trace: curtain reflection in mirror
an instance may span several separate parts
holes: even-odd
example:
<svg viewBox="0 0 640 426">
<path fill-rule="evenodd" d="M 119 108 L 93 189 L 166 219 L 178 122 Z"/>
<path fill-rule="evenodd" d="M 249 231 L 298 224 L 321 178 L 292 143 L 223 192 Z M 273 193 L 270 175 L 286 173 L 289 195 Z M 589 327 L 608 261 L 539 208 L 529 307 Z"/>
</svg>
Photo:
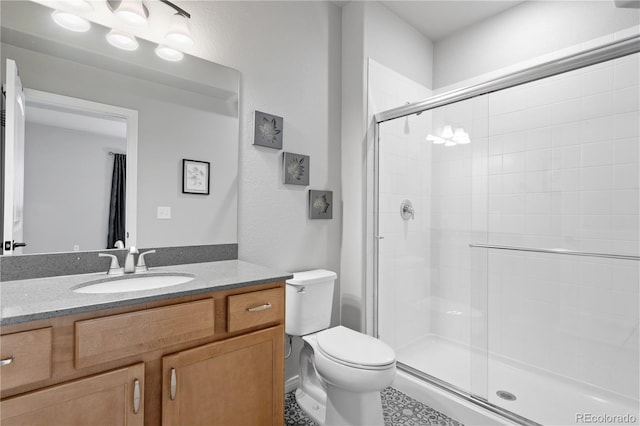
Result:
<svg viewBox="0 0 640 426">
<path fill-rule="evenodd" d="M 109 207 L 108 234 L 107 243 L 107 248 L 116 248 L 116 241 L 125 241 L 125 214 L 126 210 L 125 206 L 126 196 L 126 154 L 110 153 L 114 158 L 114 163 L 112 176 L 111 193 Z"/>
</svg>

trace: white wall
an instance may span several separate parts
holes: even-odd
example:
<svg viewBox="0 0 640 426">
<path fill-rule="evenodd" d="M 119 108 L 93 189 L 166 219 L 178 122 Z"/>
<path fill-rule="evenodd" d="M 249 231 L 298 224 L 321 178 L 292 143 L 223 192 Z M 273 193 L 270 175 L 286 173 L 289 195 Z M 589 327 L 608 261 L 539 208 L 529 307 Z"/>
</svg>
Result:
<svg viewBox="0 0 640 426">
<path fill-rule="evenodd" d="M 602 1 L 527 1 L 504 12 L 434 43 L 434 62 L 433 75 L 434 89 L 446 86 L 538 56 L 574 45 L 636 25 L 640 24 L 640 9 L 615 8 L 613 0 Z"/>
<path fill-rule="evenodd" d="M 365 168 L 367 123 L 366 119 L 367 91 L 367 84 L 365 76 L 364 40 L 365 2 L 350 2 L 342 8 L 342 117 L 341 140 L 343 210 L 350 213 L 343 216 L 342 236 L 340 256 L 340 275 L 342 279 L 340 298 L 340 306 L 341 324 L 357 330 L 363 330 L 364 326 L 363 298 L 365 289 L 364 284 L 364 264 L 365 252 L 364 219 L 368 217 L 364 196 L 366 189 L 364 178 Z"/>
<path fill-rule="evenodd" d="M 340 9 L 335 5 L 323 2 L 185 2 L 195 19 L 195 27 L 200 19 L 206 19 L 207 34 L 201 33 L 205 26 L 193 30 L 196 39 L 203 42 L 201 56 L 240 70 L 241 80 L 239 206 L 239 242 L 241 259 L 292 271 L 319 268 L 338 270 L 341 212 L 339 136 L 340 122 Z M 253 146 L 253 110 L 259 110 L 284 117 L 283 151 Z M 282 151 L 310 155 L 310 187 L 283 185 L 282 166 Z M 333 220 L 309 220 L 307 211 L 308 189 L 334 190 Z"/>
<path fill-rule="evenodd" d="M 318 268 L 340 271 L 340 234 L 342 225 L 340 135 L 341 45 L 341 10 L 337 5 L 326 2 L 204 2 L 189 1 L 178 3 L 193 15 L 193 32 L 197 42 L 193 54 L 237 69 L 241 72 L 240 149 L 238 226 L 239 258 L 291 272 Z M 284 117 L 283 151 L 253 146 L 253 110 L 259 110 Z M 282 184 L 282 151 L 310 155 L 310 186 L 306 187 Z M 308 220 L 308 189 L 333 190 L 333 220 Z M 287 362 L 286 371 L 287 378 L 297 374 L 297 352 L 301 342 L 296 342 L 293 356 Z M 332 323 L 339 323 L 339 292 L 336 288 Z"/>
<path fill-rule="evenodd" d="M 371 58 L 422 86 L 428 88 L 432 88 L 433 58 L 433 43 L 427 38 L 388 9 L 379 3 L 372 1 L 364 2 L 364 40 L 365 58 Z"/>
<path fill-rule="evenodd" d="M 350 2 L 343 7 L 343 33 L 350 36 L 343 39 L 343 96 L 342 161 L 343 209 L 350 214 L 344 216 L 341 257 L 342 295 L 342 324 L 357 330 L 364 330 L 366 317 L 372 318 L 371 294 L 365 291 L 366 281 L 372 279 L 371 265 L 366 262 L 367 256 L 371 254 L 372 242 L 366 238 L 372 236 L 371 224 L 372 196 L 366 192 L 371 189 L 367 182 L 372 178 L 372 145 L 371 118 L 367 102 L 367 60 L 372 59 L 427 88 L 431 88 L 431 65 L 432 43 L 386 8 L 375 2 Z"/>
<path fill-rule="evenodd" d="M 24 239 L 29 242 L 23 253 L 34 253 L 70 251 L 77 245 L 79 250 L 106 248 L 113 159 L 108 152 L 126 152 L 126 139 L 35 123 L 27 122 L 25 129 L 25 187 L 24 210 Z M 70 151 L 76 155 L 70 156 Z"/>
</svg>

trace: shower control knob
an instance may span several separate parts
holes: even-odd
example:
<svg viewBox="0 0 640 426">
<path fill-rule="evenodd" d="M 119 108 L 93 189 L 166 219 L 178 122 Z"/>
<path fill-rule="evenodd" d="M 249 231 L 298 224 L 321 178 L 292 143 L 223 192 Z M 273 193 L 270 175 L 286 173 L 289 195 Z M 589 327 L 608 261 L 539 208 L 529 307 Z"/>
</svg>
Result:
<svg viewBox="0 0 640 426">
<path fill-rule="evenodd" d="M 412 204 L 411 201 L 407 200 L 403 200 L 401 204 L 400 211 L 401 216 L 403 220 L 415 219 L 414 218 L 414 209 Z"/>
</svg>

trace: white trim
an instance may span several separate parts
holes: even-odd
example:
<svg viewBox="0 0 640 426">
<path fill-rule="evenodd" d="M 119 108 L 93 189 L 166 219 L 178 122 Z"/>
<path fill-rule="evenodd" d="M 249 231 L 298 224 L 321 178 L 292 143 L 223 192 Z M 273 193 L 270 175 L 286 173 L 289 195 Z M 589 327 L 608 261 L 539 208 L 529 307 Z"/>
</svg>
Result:
<svg viewBox="0 0 640 426">
<path fill-rule="evenodd" d="M 285 383 L 284 389 L 286 394 L 293 391 L 297 389 L 299 385 L 299 375 L 296 375 L 286 380 Z"/>
<path fill-rule="evenodd" d="M 138 136 L 138 111 L 121 107 L 86 100 L 37 90 L 24 88 L 26 101 L 33 101 L 47 105 L 56 106 L 120 118 L 126 120 L 127 134 L 127 143 L 126 215 L 126 228 L 127 236 L 126 247 L 136 246 L 137 238 L 137 158 Z"/>
<path fill-rule="evenodd" d="M 17 238 L 22 244 L 23 234 L 23 219 L 22 215 L 24 182 L 24 154 L 25 100 L 24 89 L 18 73 L 17 64 L 12 59 L 6 59 L 6 81 L 5 88 L 6 94 L 5 115 L 5 134 L 4 157 L 1 164 L 4 168 L 3 191 L 2 196 L 4 200 L 2 222 L 3 230 L 2 237 L 2 244 L 6 242 L 12 246 L 6 251 L 3 247 L 0 253 L 7 255 L 11 255 L 15 253 L 12 245 Z M 21 197 L 19 209 L 15 208 L 16 197 Z M 20 170 L 16 172 L 16 162 Z M 18 212 L 18 221 L 15 217 Z M 18 108 L 17 103 L 23 108 Z"/>
</svg>

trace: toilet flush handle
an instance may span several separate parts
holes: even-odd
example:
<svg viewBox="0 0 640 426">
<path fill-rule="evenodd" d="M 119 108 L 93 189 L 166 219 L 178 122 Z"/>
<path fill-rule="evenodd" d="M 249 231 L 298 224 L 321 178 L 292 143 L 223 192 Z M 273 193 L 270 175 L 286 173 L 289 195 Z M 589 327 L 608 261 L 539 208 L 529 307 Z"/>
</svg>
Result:
<svg viewBox="0 0 640 426">
<path fill-rule="evenodd" d="M 301 286 L 297 291 L 298 294 L 302 294 L 306 293 L 305 288 L 304 286 Z"/>
</svg>

